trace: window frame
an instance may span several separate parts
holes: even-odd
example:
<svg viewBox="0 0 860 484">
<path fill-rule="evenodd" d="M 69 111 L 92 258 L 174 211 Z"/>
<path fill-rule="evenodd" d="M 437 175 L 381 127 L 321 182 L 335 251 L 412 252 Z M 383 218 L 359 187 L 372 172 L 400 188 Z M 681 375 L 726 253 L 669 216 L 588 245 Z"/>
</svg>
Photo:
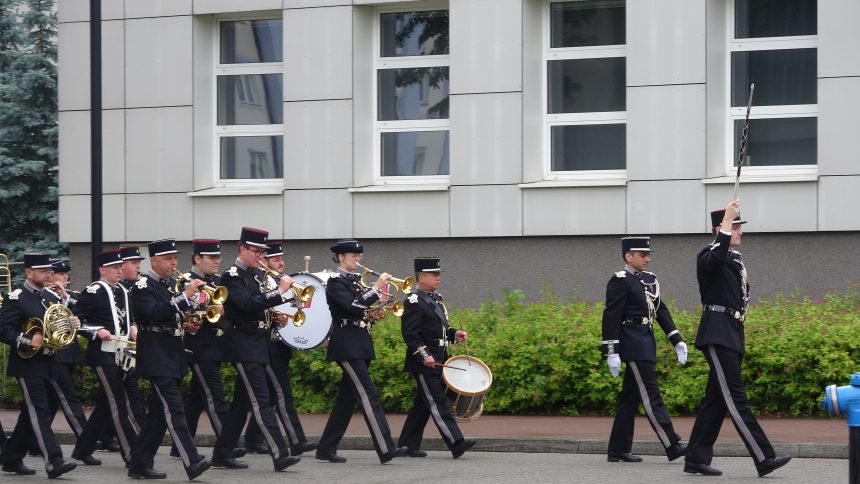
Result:
<svg viewBox="0 0 860 484">
<path fill-rule="evenodd" d="M 735 38 L 735 23 L 736 1 L 732 0 L 727 9 L 726 32 L 725 81 L 724 102 L 727 112 L 727 120 L 724 143 L 728 156 L 724 162 L 725 176 L 733 176 L 737 169 L 734 164 L 739 154 L 735 147 L 739 140 L 735 139 L 734 123 L 738 120 L 743 121 L 746 115 L 746 106 L 733 107 L 731 103 L 732 83 L 732 53 L 740 52 L 785 50 L 815 48 L 818 52 L 818 35 L 775 37 Z M 783 119 L 799 117 L 809 117 L 818 118 L 818 104 L 761 106 L 751 106 L 750 119 Z M 818 164 L 796 165 L 744 166 L 742 173 L 744 177 L 755 178 L 768 178 L 776 176 L 818 176 Z"/>
<path fill-rule="evenodd" d="M 373 133 L 372 154 L 373 185 L 450 185 L 450 98 L 450 75 L 451 71 L 450 50 L 448 55 L 405 56 L 401 57 L 381 57 L 381 14 L 443 10 L 448 11 L 449 29 L 449 47 L 450 45 L 450 9 L 447 2 L 431 1 L 414 5 L 390 5 L 373 8 L 373 39 L 372 43 L 373 55 L 373 64 L 371 86 L 371 92 Z M 402 120 L 379 121 L 379 102 L 378 83 L 379 71 L 385 69 L 421 68 L 424 67 L 449 67 L 449 117 L 444 119 Z M 449 175 L 400 176 L 383 176 L 382 143 L 382 133 L 399 132 L 419 132 L 422 131 L 448 131 L 449 141 Z"/>
<path fill-rule="evenodd" d="M 225 137 L 278 136 L 285 137 L 284 124 L 254 125 L 218 125 L 218 77 L 225 75 L 284 74 L 284 62 L 274 62 L 231 64 L 220 63 L 221 39 L 221 22 L 259 20 L 280 20 L 283 28 L 283 17 L 272 13 L 264 14 L 255 14 L 251 12 L 244 14 L 219 15 L 214 18 L 215 25 L 214 33 L 211 86 L 212 97 L 211 114 L 213 132 L 212 141 L 212 170 L 213 188 L 283 188 L 286 173 L 282 165 L 283 177 L 277 178 L 237 179 L 221 178 L 221 139 Z M 280 104 L 282 111 L 284 103 L 282 98 Z M 286 158 L 286 149 L 282 154 Z M 285 165 L 285 160 L 281 159 L 282 164 Z"/>
<path fill-rule="evenodd" d="M 625 44 L 576 47 L 551 48 L 551 4 L 572 2 L 580 0 L 544 0 L 542 11 L 542 39 L 541 94 L 543 124 L 542 131 L 542 167 L 543 179 L 549 181 L 562 181 L 605 182 L 613 184 L 627 180 L 627 160 L 625 155 L 625 169 L 595 170 L 580 170 L 552 171 L 552 127 L 557 126 L 613 124 L 624 124 L 626 133 L 627 111 L 617 111 L 574 113 L 549 113 L 548 98 L 549 98 L 548 73 L 550 61 L 624 57 L 626 66 L 627 49 Z M 625 1 L 625 24 L 626 22 L 626 5 Z"/>
</svg>

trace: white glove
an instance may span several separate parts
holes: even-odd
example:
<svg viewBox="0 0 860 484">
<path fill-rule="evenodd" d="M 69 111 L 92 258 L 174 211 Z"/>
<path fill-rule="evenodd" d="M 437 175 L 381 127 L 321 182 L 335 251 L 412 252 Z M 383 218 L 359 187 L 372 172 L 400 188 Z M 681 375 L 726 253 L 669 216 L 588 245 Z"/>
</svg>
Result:
<svg viewBox="0 0 860 484">
<path fill-rule="evenodd" d="M 675 347 L 675 352 L 676 350 L 678 360 L 681 365 L 685 365 L 686 361 L 687 361 L 688 351 L 686 343 L 682 341 L 678 343 Z"/>
<path fill-rule="evenodd" d="M 607 356 L 607 363 L 610 371 L 613 377 L 617 377 L 619 374 L 621 363 L 620 358 L 618 354 L 611 354 Z"/>
</svg>

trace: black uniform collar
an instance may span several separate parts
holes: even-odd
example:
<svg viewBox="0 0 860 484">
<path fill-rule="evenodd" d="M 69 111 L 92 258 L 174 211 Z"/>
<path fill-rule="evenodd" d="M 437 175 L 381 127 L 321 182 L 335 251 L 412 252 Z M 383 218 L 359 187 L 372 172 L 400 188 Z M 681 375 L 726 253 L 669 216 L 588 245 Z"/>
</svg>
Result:
<svg viewBox="0 0 860 484">
<path fill-rule="evenodd" d="M 22 287 L 26 290 L 36 295 L 41 295 L 44 290 L 45 289 L 40 289 L 36 288 L 29 283 L 30 282 L 25 280 L 25 281 Z"/>
<path fill-rule="evenodd" d="M 417 287 L 416 290 L 420 295 L 430 299 L 434 301 L 441 302 L 442 297 L 439 293 L 434 291 L 430 292 L 423 289 L 424 288 Z"/>
<path fill-rule="evenodd" d="M 255 269 L 250 267 L 242 262 L 238 257 L 235 262 L 235 265 L 239 268 L 246 271 L 251 272 L 255 272 Z"/>
<path fill-rule="evenodd" d="M 625 265 L 625 271 L 626 271 L 632 275 L 638 277 L 642 276 L 641 275 L 641 272 L 637 271 L 634 269 L 629 265 Z"/>
<path fill-rule="evenodd" d="M 154 280 L 161 282 L 166 285 L 167 285 L 170 279 L 169 277 L 167 278 L 163 278 L 156 273 L 150 268 L 148 272 L 147 273 L 147 277 Z"/>
<path fill-rule="evenodd" d="M 337 270 L 338 274 L 340 274 L 347 278 L 348 280 L 357 281 L 359 277 L 359 275 L 354 272 L 351 272 L 347 271 L 340 267 L 338 267 Z"/>
<path fill-rule="evenodd" d="M 190 271 L 192 275 L 192 276 L 196 276 L 198 278 L 207 282 L 211 280 L 211 276 L 206 275 L 201 272 L 196 266 L 192 266 L 192 267 Z"/>
</svg>

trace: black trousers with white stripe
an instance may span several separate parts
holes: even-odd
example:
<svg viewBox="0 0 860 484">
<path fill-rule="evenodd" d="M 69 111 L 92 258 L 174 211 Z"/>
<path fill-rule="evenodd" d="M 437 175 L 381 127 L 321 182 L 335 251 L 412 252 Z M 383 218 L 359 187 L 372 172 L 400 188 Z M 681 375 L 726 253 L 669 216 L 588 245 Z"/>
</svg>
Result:
<svg viewBox="0 0 860 484">
<path fill-rule="evenodd" d="M 212 457 L 220 459 L 231 458 L 233 450 L 237 445 L 241 433 L 247 422 L 249 410 L 262 431 L 264 440 L 272 451 L 273 461 L 289 454 L 289 449 L 282 435 L 274 414 L 269 394 L 266 372 L 267 365 L 256 362 L 239 362 L 234 363 L 237 373 L 237 380 L 234 392 L 234 398 L 227 417 L 223 423 L 222 433 L 217 439 Z"/>
<path fill-rule="evenodd" d="M 192 436 L 196 434 L 199 418 L 202 412 L 205 410 L 216 436 L 220 436 L 224 421 L 227 417 L 230 406 L 225 400 L 220 370 L 220 362 L 198 362 L 191 364 L 192 377 L 190 393 L 185 405 L 185 411 L 189 430 Z"/>
<path fill-rule="evenodd" d="M 286 433 L 287 439 L 290 446 L 295 446 L 307 441 L 294 404 L 291 387 L 289 369 L 290 358 L 284 358 L 273 352 L 271 356 L 271 366 L 267 368 L 267 378 L 269 383 L 270 397 L 274 405 L 276 413 L 280 419 Z M 245 443 L 263 443 L 263 435 L 255 420 L 251 419 L 247 427 L 244 439 Z"/>
<path fill-rule="evenodd" d="M 51 381 L 52 391 L 49 395 L 49 407 L 51 415 L 55 415 L 58 409 L 62 411 L 66 419 L 76 438 L 80 438 L 82 431 L 87 419 L 83 409 L 82 403 L 75 388 L 72 378 L 72 372 L 76 365 L 72 363 L 63 363 L 51 361 Z"/>
<path fill-rule="evenodd" d="M 389 426 L 375 388 L 369 373 L 370 360 L 347 360 L 337 362 L 343 372 L 334 407 L 325 427 L 319 443 L 318 452 L 328 454 L 335 454 L 339 443 L 343 437 L 353 414 L 356 404 L 360 408 L 371 435 L 377 454 L 381 457 L 395 449 Z"/>
<path fill-rule="evenodd" d="M 450 412 L 445 389 L 441 377 L 441 373 L 427 374 L 413 373 L 417 386 L 413 406 L 409 411 L 398 441 L 398 446 L 405 446 L 412 450 L 420 450 L 421 441 L 428 419 L 432 418 L 445 444 L 450 448 L 464 438 L 456 422 Z"/>
<path fill-rule="evenodd" d="M 93 366 L 95 373 L 100 383 L 94 408 L 75 446 L 75 453 L 81 455 L 89 455 L 95 450 L 97 442 L 104 434 L 106 428 L 112 427 L 117 437 L 123 458 L 127 463 L 131 457 L 131 450 L 137 436 L 128 415 L 128 410 L 123 382 L 123 371 L 115 365 Z"/>
<path fill-rule="evenodd" d="M 22 393 L 21 411 L 17 423 L 2 455 L 2 464 L 12 466 L 19 464 L 27 454 L 34 435 L 37 445 L 45 460 L 45 469 L 50 471 L 63 462 L 62 451 L 51 428 L 53 417 L 49 410 L 48 397 L 50 383 L 49 379 L 36 376 L 17 377 Z"/>
<path fill-rule="evenodd" d="M 154 457 L 163 439 L 165 431 L 168 431 L 179 452 L 182 461 L 185 468 L 201 459 L 188 429 L 180 390 L 181 380 L 169 377 L 147 377 L 152 384 L 152 395 L 150 401 L 146 424 L 143 428 L 132 450 L 132 457 L 128 468 L 135 470 L 149 469 L 154 468 Z"/>
<path fill-rule="evenodd" d="M 665 449 L 680 441 L 680 437 L 675 431 L 662 399 L 654 368 L 656 363 L 648 361 L 627 361 L 623 384 L 616 409 L 616 413 L 610 437 L 608 448 L 609 452 L 628 453 L 632 450 L 635 419 L 639 404 L 643 405 L 647 419 L 657 435 Z"/>
<path fill-rule="evenodd" d="M 686 455 L 686 462 L 701 464 L 710 464 L 713 457 L 713 446 L 718 436 L 724 419 L 727 412 L 756 464 L 775 456 L 774 450 L 752 412 L 747 399 L 745 386 L 741 373 L 743 354 L 720 345 L 708 345 L 702 350 L 710 367 L 709 376 L 704 397 L 699 408 L 691 434 Z"/>
</svg>

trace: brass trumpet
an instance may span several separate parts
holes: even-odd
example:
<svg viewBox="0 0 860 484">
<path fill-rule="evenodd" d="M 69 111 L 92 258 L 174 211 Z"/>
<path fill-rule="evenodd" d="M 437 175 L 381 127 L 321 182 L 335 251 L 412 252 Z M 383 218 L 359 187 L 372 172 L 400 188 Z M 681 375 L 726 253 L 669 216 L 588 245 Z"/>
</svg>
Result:
<svg viewBox="0 0 860 484">
<path fill-rule="evenodd" d="M 396 278 L 391 276 L 388 281 L 399 289 L 404 295 L 408 295 L 414 292 L 415 280 L 410 276 L 403 279 Z M 365 279 L 367 275 L 374 275 L 378 277 L 380 274 L 360 264 L 356 264 L 358 268 L 362 269 L 362 273 L 359 280 L 359 284 L 364 287 L 369 288 L 373 285 L 368 283 Z"/>
<path fill-rule="evenodd" d="M 303 303 L 310 301 L 313 297 L 315 289 L 312 285 L 303 286 L 293 282 L 290 287 L 294 292 L 297 298 Z M 270 276 L 277 281 L 286 276 L 285 275 L 262 264 L 260 267 L 266 275 Z M 295 325 L 300 326 L 300 323 Z"/>
<path fill-rule="evenodd" d="M 220 305 L 224 303 L 228 296 L 228 291 L 226 287 L 222 286 L 213 286 L 205 284 L 199 289 L 210 297 L 205 312 L 205 317 L 209 323 L 216 323 L 220 319 L 221 314 L 216 305 Z M 177 281 L 174 287 L 174 292 L 178 293 L 182 291 L 182 286 L 193 279 L 190 273 L 182 273 L 174 268 L 174 275 Z"/>
</svg>

